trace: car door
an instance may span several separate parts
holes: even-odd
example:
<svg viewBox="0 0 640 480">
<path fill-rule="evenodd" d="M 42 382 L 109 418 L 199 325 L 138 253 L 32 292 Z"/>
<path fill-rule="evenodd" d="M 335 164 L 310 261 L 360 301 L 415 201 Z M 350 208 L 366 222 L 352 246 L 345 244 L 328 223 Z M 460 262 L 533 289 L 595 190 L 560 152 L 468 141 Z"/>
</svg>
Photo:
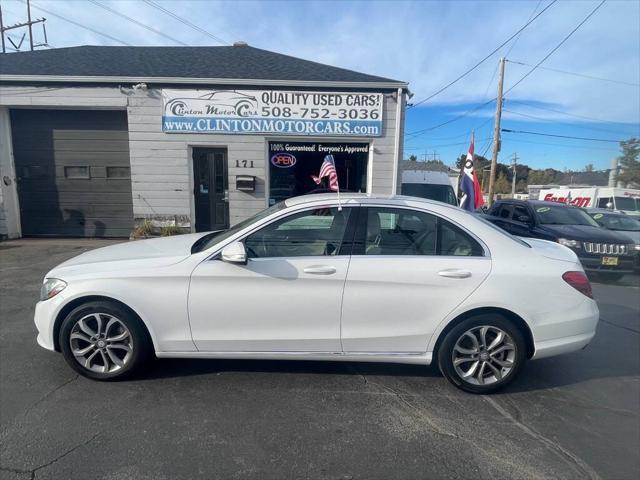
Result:
<svg viewBox="0 0 640 480">
<path fill-rule="evenodd" d="M 216 258 L 202 262 L 192 274 L 189 296 L 189 313 L 193 339 L 199 351 L 276 352 L 340 352 L 340 316 L 342 296 L 349 260 L 351 244 L 346 231 L 353 208 L 314 208 L 298 212 L 276 220 L 245 237 L 243 241 L 248 257 L 247 265 L 227 263 Z"/>
<path fill-rule="evenodd" d="M 371 206 L 361 209 L 343 299 L 342 328 L 342 345 L 345 353 L 425 353 L 430 337 L 439 323 L 480 285 L 490 272 L 491 262 L 488 251 L 469 233 L 446 219 L 420 210 Z"/>
</svg>

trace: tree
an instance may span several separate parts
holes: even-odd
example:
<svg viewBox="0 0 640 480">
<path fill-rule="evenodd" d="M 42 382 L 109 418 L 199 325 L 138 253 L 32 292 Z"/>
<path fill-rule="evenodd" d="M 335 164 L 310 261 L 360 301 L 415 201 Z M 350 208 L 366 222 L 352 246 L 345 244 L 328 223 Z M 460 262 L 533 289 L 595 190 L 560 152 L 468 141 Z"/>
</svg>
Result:
<svg viewBox="0 0 640 480">
<path fill-rule="evenodd" d="M 504 173 L 501 173 L 497 179 L 495 185 L 495 192 L 501 194 L 510 193 L 511 189 L 511 185 L 506 176 Z"/>
<path fill-rule="evenodd" d="M 621 182 L 629 186 L 635 184 L 640 186 L 640 163 L 639 159 L 640 155 L 640 139 L 634 138 L 628 139 L 630 140 L 620 142 L 620 145 L 622 153 L 618 158 L 621 168 L 621 170 L 616 177 L 616 180 Z"/>
<path fill-rule="evenodd" d="M 584 172 L 593 172 L 594 170 L 594 165 L 592 164 L 587 164 L 584 168 Z"/>
<path fill-rule="evenodd" d="M 412 154 L 411 156 L 410 154 L 409 161 L 413 162 L 417 162 L 417 160 L 418 160 L 416 155 L 414 154 Z"/>
</svg>

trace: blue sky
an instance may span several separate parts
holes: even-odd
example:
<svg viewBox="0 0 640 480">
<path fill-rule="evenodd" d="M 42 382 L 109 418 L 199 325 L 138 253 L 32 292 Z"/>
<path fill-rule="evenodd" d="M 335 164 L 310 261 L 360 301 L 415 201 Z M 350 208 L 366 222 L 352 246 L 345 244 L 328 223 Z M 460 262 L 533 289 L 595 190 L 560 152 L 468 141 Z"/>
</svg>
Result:
<svg viewBox="0 0 640 480">
<path fill-rule="evenodd" d="M 250 45 L 325 63 L 409 82 L 414 102 L 422 100 L 461 74 L 518 30 L 526 21 L 549 4 L 551 0 L 491 1 L 397 1 L 233 2 L 154 0 L 158 3 L 227 42 L 246 40 Z M 640 2 L 633 0 L 610 0 L 541 66 L 554 70 L 538 69 L 506 95 L 503 128 L 561 135 L 619 140 L 640 134 Z M 426 103 L 407 110 L 406 133 L 430 128 L 453 118 L 495 97 L 497 86 L 496 71 L 500 55 L 507 55 L 505 89 L 522 77 L 531 67 L 519 63 L 535 65 L 600 2 L 561 0 L 554 4 L 520 35 L 464 79 Z M 38 6 L 133 45 L 171 45 L 175 44 L 85 0 L 32 0 L 34 16 L 46 16 L 49 41 L 55 47 L 89 44 L 118 45 L 116 41 L 100 36 L 38 10 Z M 614 143 L 503 133 L 501 161 L 516 151 L 521 162 L 537 168 L 580 169 L 590 163 L 603 170 L 620 151 Z M 448 165 L 467 149 L 470 132 L 475 129 L 477 153 L 489 152 L 495 102 L 458 120 L 420 135 L 408 135 L 405 144 L 406 155 L 437 154 Z M 142 1 L 124 0 L 119 1 L 95 0 L 186 43 L 196 45 L 219 44 L 207 36 L 185 26 Z M 21 0 L 2 0 L 6 25 L 24 19 L 25 7 Z M 607 81 L 562 73 L 557 70 L 617 81 Z"/>
</svg>

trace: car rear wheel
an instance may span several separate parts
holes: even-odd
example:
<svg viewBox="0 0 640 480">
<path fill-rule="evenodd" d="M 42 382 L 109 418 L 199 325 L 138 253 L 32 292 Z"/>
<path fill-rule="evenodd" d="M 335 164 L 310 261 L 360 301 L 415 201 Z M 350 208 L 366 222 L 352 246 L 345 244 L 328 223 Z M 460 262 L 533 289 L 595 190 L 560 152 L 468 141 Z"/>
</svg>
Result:
<svg viewBox="0 0 640 480">
<path fill-rule="evenodd" d="M 66 361 L 75 370 L 84 376 L 99 380 L 110 380 L 123 379 L 141 368 L 152 354 L 152 347 L 149 335 L 139 319 L 128 310 L 114 303 L 101 301 L 85 303 L 71 311 L 63 321 L 59 335 L 59 344 Z"/>
<path fill-rule="evenodd" d="M 526 359 L 526 343 L 520 330 L 510 321 L 500 315 L 485 314 L 469 318 L 457 325 L 447 333 L 438 351 L 438 363 L 443 375 L 457 387 L 468 392 L 482 394 L 490 393 L 504 387 L 514 379 Z"/>
</svg>

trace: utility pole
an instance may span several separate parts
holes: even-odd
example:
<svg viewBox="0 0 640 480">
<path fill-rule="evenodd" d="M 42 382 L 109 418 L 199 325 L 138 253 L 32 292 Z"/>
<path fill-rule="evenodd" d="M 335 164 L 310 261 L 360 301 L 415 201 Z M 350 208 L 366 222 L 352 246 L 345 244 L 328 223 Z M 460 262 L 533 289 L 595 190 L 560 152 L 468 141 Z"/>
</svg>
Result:
<svg viewBox="0 0 640 480">
<path fill-rule="evenodd" d="M 498 153 L 499 153 L 501 144 L 500 135 L 500 128 L 503 98 L 503 92 L 504 72 L 506 59 L 503 56 L 500 60 L 499 68 L 498 91 L 496 102 L 496 108 L 494 132 L 494 140 L 490 176 L 489 183 L 488 204 L 489 208 L 493 204 L 493 200 L 495 191 L 495 179 L 497 164 Z"/>
<path fill-rule="evenodd" d="M 7 31 L 24 27 L 28 27 L 30 51 L 33 51 L 36 47 L 49 46 L 48 43 L 45 24 L 46 18 L 40 18 L 32 20 L 30 8 L 30 0 L 27 0 L 27 21 L 18 23 L 5 27 L 3 21 L 1 7 L 0 8 L 0 36 L 2 40 L 2 53 L 6 53 L 5 34 Z M 44 43 L 34 44 L 32 26 L 38 23 L 42 23 L 44 38 Z M 19 51 L 24 37 L 24 33 L 21 40 L 16 44 L 7 34 L 7 39 L 13 46 L 14 50 Z"/>
<path fill-rule="evenodd" d="M 513 171 L 512 180 L 512 199 L 515 195 L 517 170 L 516 169 L 518 157 L 517 153 L 513 153 L 512 158 L 512 167 Z"/>
<path fill-rule="evenodd" d="M 31 16 L 30 5 L 30 0 L 27 0 L 27 6 L 28 26 L 29 34 L 30 46 L 30 50 L 33 51 L 34 49 L 33 37 L 32 26 Z"/>
</svg>

